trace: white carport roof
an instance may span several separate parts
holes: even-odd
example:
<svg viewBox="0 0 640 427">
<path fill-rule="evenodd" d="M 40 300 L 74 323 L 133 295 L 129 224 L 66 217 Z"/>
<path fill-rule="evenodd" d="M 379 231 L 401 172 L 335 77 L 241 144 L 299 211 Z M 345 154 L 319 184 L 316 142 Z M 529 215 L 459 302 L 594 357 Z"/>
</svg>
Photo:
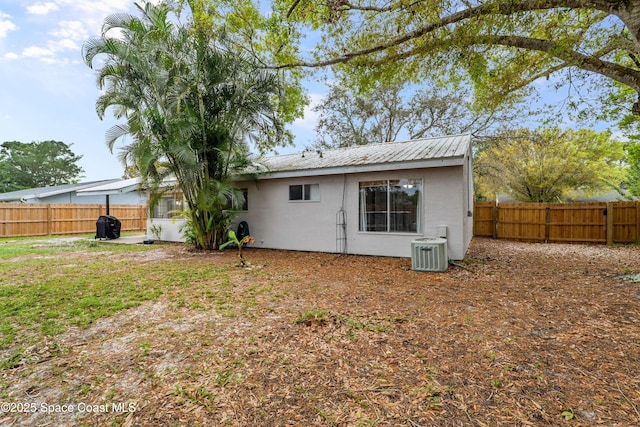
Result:
<svg viewBox="0 0 640 427">
<path fill-rule="evenodd" d="M 131 178 L 129 179 L 121 180 L 79 190 L 75 193 L 79 196 L 113 195 L 131 192 L 140 189 L 140 178 Z"/>
<path fill-rule="evenodd" d="M 22 202 L 33 199 L 41 199 L 68 193 L 73 193 L 86 188 L 93 188 L 100 185 L 111 183 L 120 181 L 117 179 L 112 179 L 108 180 L 103 180 L 80 183 L 41 187 L 4 193 L 0 194 L 0 202 Z"/>
</svg>

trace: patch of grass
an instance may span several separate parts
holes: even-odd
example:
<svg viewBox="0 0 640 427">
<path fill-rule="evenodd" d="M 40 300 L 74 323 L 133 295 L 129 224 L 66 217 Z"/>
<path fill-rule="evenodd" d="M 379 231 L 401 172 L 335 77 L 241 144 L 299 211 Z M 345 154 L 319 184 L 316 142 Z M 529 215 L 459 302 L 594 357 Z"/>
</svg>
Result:
<svg viewBox="0 0 640 427">
<path fill-rule="evenodd" d="M 183 291 L 188 299 L 187 305 L 205 309 L 204 304 L 196 301 L 192 288 L 206 280 L 226 286 L 230 280 L 224 269 L 210 263 L 193 263 L 188 270 L 180 262 L 154 262 L 151 267 L 149 263 L 135 261 L 135 253 L 158 249 L 143 245 L 122 245 L 102 243 L 96 248 L 90 247 L 92 240 L 52 240 L 22 239 L 18 240 L 0 239 L 0 349 L 24 347 L 41 341 L 44 336 L 52 337 L 64 332 L 69 326 L 88 327 L 98 319 L 111 316 L 119 311 L 138 306 L 146 301 L 152 301 L 164 294 L 177 299 Z M 9 368 L 17 362 L 15 358 L 9 357 L 0 362 L 2 368 Z M 225 306 L 229 305 L 229 297 L 225 301 Z M 100 256 L 91 253 L 98 250 Z M 126 254 L 132 253 L 132 261 Z"/>
<path fill-rule="evenodd" d="M 364 329 L 366 325 L 362 322 L 358 320 L 347 317 L 342 316 L 338 316 L 337 318 L 337 322 L 342 323 L 352 328 L 357 329 Z"/>
<path fill-rule="evenodd" d="M 92 389 L 92 386 L 89 384 L 82 384 L 79 389 L 78 394 L 81 396 L 87 395 Z"/>
<path fill-rule="evenodd" d="M 203 407 L 209 411 L 213 411 L 216 406 L 215 400 L 216 398 L 215 394 L 209 390 L 205 385 L 192 388 L 185 387 L 179 384 L 176 384 L 174 394 L 195 404 Z"/>
<path fill-rule="evenodd" d="M 144 341 L 140 343 L 141 354 L 140 352 L 141 357 L 144 357 L 148 355 L 151 349 L 151 345 L 149 342 L 145 341 Z"/>
<path fill-rule="evenodd" d="M 107 393 L 105 394 L 105 398 L 108 402 L 109 401 L 113 400 L 116 394 L 116 390 L 115 387 L 111 387 Z"/>
<path fill-rule="evenodd" d="M 58 256 L 63 253 L 67 253 L 79 251 L 88 251 L 92 252 L 107 251 L 111 252 L 130 251 L 143 251 L 151 249 L 145 245 L 133 245 L 109 243 L 101 243 L 95 240 L 93 235 L 75 235 L 71 236 L 47 236 L 16 238 L 0 238 L 0 260 L 21 257 L 31 257 Z"/>
<path fill-rule="evenodd" d="M 328 310 L 318 309 L 313 309 L 302 312 L 299 315 L 293 323 L 299 324 L 303 324 L 310 325 L 314 323 L 325 324 L 327 320 L 329 314 Z"/>
<path fill-rule="evenodd" d="M 18 367 L 24 356 L 21 350 L 12 353 L 6 358 L 0 362 L 0 369 L 11 369 L 16 367 Z"/>
<path fill-rule="evenodd" d="M 6 319 L 2 319 L 0 322 L 0 332 L 1 336 L 0 341 L 0 348 L 7 348 L 10 344 L 14 342 L 16 338 L 16 328 Z"/>
</svg>

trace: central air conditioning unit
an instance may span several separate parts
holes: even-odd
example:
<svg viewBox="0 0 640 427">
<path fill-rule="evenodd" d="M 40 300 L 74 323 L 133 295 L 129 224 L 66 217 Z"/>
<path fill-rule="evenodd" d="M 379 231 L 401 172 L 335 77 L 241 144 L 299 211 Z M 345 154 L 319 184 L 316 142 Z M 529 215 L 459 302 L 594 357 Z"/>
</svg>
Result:
<svg viewBox="0 0 640 427">
<path fill-rule="evenodd" d="M 422 238 L 411 241 L 412 262 L 412 270 L 419 271 L 432 271 L 441 272 L 446 271 L 448 266 L 447 247 L 447 240 L 443 238 Z"/>
</svg>

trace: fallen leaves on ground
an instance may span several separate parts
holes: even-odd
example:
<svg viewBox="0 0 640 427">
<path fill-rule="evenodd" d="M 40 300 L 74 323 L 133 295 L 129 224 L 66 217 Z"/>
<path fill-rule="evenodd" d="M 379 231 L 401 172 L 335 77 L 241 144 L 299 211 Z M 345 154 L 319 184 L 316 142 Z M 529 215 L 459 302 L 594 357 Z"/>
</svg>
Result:
<svg viewBox="0 0 640 427">
<path fill-rule="evenodd" d="M 640 424 L 640 283 L 623 279 L 624 274 L 640 272 L 640 250 L 637 246 L 621 247 L 522 243 L 475 238 L 462 268 L 453 266 L 443 273 L 411 272 L 409 259 L 247 249 L 248 268 L 232 268 L 227 283 L 209 276 L 153 301 L 98 321 L 88 329 L 72 329 L 35 349 L 32 363 L 0 372 L 5 389 L 2 401 L 44 405 L 76 405 L 72 412 L 0 413 L 0 425 L 178 426 L 215 425 L 252 426 L 507 426 L 522 425 L 627 426 Z M 144 259 L 150 270 L 166 263 L 180 263 L 186 269 L 197 263 L 234 264 L 236 253 L 191 253 L 178 246 L 160 246 Z"/>
</svg>

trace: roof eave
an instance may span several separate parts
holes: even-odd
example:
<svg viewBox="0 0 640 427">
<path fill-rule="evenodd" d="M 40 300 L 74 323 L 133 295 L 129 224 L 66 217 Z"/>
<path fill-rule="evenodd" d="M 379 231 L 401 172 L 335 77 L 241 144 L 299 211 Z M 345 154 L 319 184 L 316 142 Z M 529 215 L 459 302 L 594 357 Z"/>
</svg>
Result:
<svg viewBox="0 0 640 427">
<path fill-rule="evenodd" d="M 273 179 L 316 176 L 327 175 L 335 175 L 359 173 L 374 172 L 380 172 L 392 170 L 419 169 L 454 166 L 463 166 L 465 161 L 465 156 L 451 157 L 436 159 L 397 162 L 363 165 L 354 165 L 337 167 L 295 170 L 266 172 L 261 173 L 253 177 L 258 180 L 265 179 Z M 234 181 L 246 180 L 246 176 L 233 177 Z"/>
<path fill-rule="evenodd" d="M 42 199 L 49 197 L 57 196 L 63 194 L 76 192 L 78 190 L 72 189 L 66 189 L 62 190 L 58 190 L 40 193 L 35 196 L 35 198 Z"/>
<path fill-rule="evenodd" d="M 90 196 L 115 195 L 127 193 L 135 191 L 139 189 L 139 184 L 135 184 L 129 186 L 118 189 L 100 190 L 85 190 L 77 191 L 76 194 L 78 196 Z"/>
</svg>

